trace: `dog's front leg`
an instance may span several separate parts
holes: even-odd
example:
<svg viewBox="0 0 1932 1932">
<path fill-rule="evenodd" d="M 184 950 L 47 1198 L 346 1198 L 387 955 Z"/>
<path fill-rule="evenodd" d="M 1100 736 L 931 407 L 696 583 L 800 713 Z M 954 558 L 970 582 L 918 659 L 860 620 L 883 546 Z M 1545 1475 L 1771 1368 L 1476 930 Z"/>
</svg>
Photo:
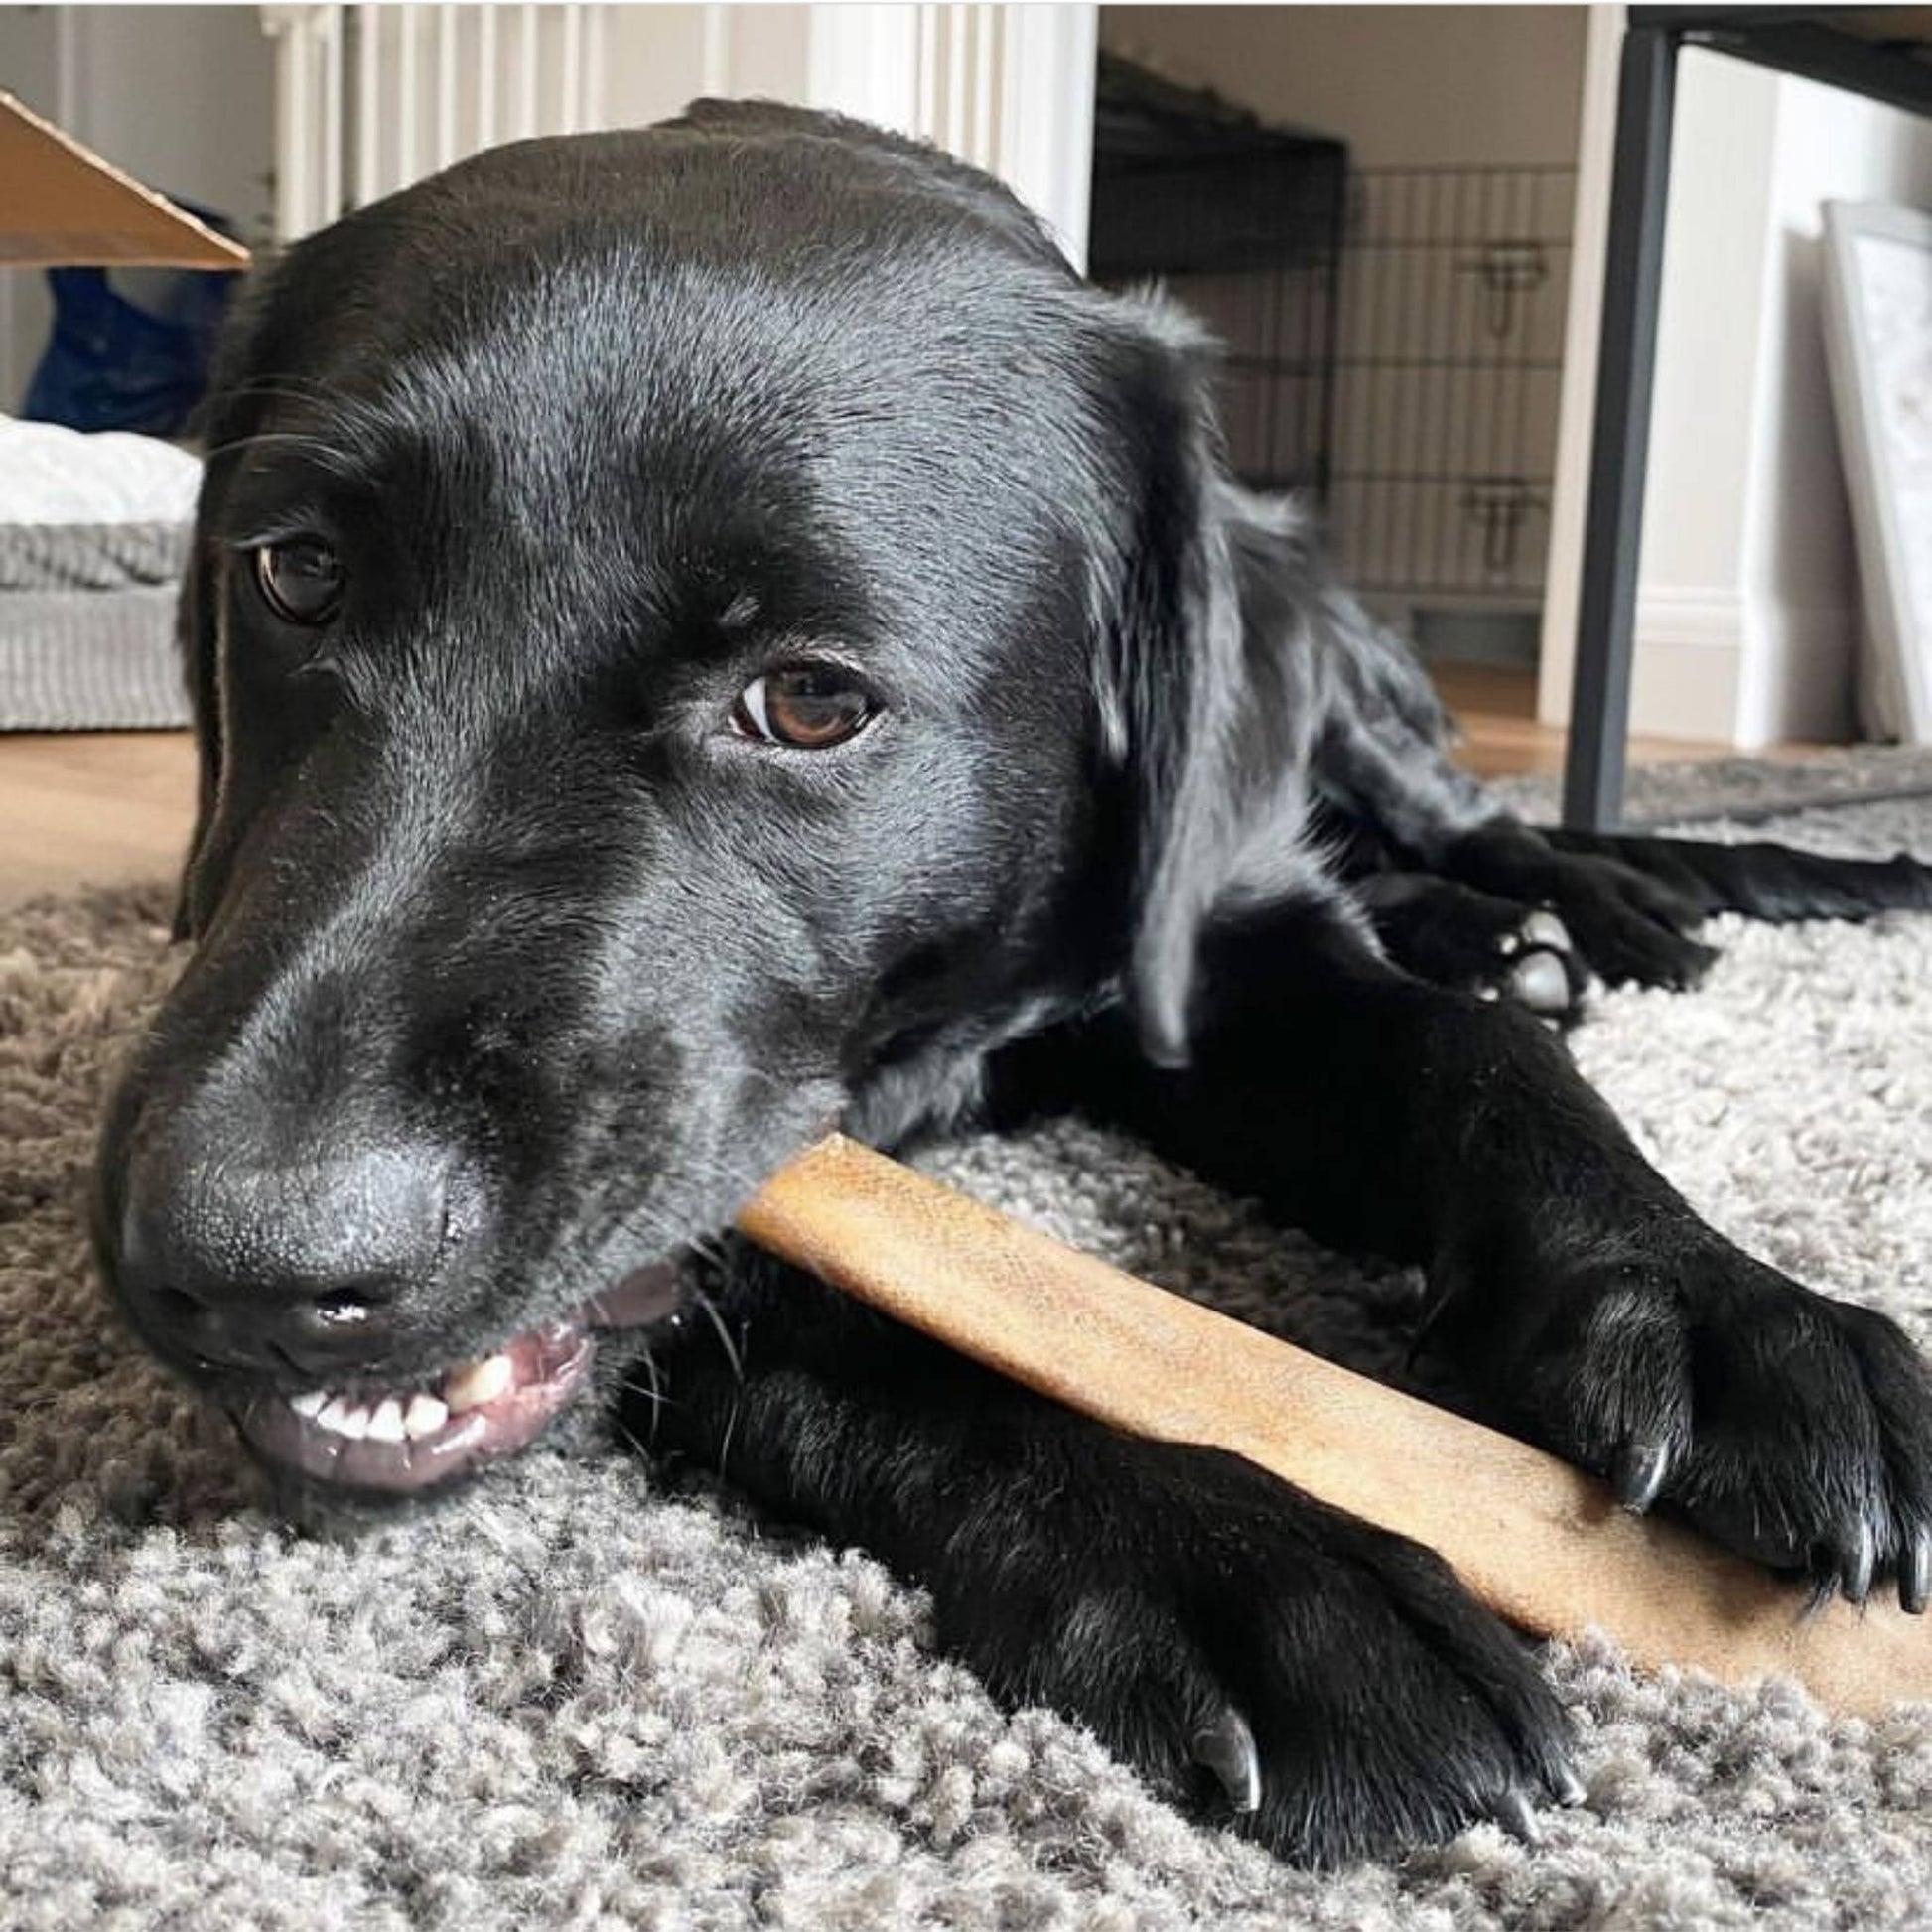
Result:
<svg viewBox="0 0 1932 1932">
<path fill-rule="evenodd" d="M 1139 1056 L 1123 1020 L 1037 1054 L 1081 1105 L 1114 1116 L 1173 1157 L 1332 1242 L 1423 1264 L 1436 1294 L 1435 1341 L 1449 1351 L 1480 1413 L 1609 1478 L 1634 1508 L 1665 1497 L 1738 1552 L 1863 1598 L 1875 1575 L 1892 1575 L 1907 1608 L 1923 1609 L 1932 1576 L 1932 1378 L 1904 1334 L 1884 1316 L 1814 1294 L 1745 1254 L 1709 1227 L 1648 1164 L 1561 1048 L 1528 1014 L 1420 983 L 1385 963 L 1339 908 L 1301 903 L 1254 914 L 1211 933 L 1203 946 L 1190 1066 L 1163 1071 Z"/>
<path fill-rule="evenodd" d="M 1008 1381 L 767 1258 L 737 1248 L 715 1294 L 722 1326 L 699 1319 L 624 1380 L 625 1425 L 638 1443 L 704 1463 L 770 1511 L 871 1551 L 930 1590 L 938 1640 L 974 1667 L 1002 1702 L 1052 1706 L 1086 1725 L 1165 1793 L 1198 1802 L 1291 1858 L 1324 1863 L 1440 1838 L 1484 1815 L 1528 1831 L 1528 1807 L 1546 1795 L 1578 1796 L 1563 1715 L 1525 1651 L 1430 1552 L 1332 1510 L 1226 1452 L 1124 1436 Z"/>
</svg>

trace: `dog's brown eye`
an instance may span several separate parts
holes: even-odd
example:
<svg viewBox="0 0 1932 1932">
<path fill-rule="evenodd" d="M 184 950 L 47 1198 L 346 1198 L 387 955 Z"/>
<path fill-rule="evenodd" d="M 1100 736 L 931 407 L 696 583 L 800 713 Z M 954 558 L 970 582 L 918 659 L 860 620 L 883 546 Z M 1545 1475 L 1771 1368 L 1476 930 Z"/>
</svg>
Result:
<svg viewBox="0 0 1932 1932">
<path fill-rule="evenodd" d="M 291 622 L 307 626 L 323 625 L 334 617 L 342 599 L 345 573 L 333 549 L 316 539 L 302 538 L 262 547 L 255 552 L 256 577 L 264 597 L 276 614 Z"/>
<path fill-rule="evenodd" d="M 769 672 L 756 680 L 741 693 L 733 709 L 733 725 L 745 735 L 798 749 L 823 750 L 852 738 L 869 723 L 878 708 L 871 694 L 855 683 L 850 673 L 831 665 L 800 665 Z"/>
</svg>

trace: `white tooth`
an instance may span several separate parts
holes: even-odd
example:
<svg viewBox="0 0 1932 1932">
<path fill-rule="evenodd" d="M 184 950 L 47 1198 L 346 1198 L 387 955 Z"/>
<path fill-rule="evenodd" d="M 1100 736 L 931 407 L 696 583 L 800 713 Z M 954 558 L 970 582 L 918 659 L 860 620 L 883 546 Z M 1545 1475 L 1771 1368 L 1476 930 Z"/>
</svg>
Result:
<svg viewBox="0 0 1932 1932">
<path fill-rule="evenodd" d="M 331 1400 L 316 1418 L 318 1424 L 351 1440 L 360 1440 L 367 1432 L 369 1417 L 367 1407 L 351 1407 L 338 1397 Z"/>
<path fill-rule="evenodd" d="M 289 1406 L 304 1419 L 315 1420 L 330 1400 L 328 1391 L 314 1391 L 289 1399 Z"/>
<path fill-rule="evenodd" d="M 422 1391 L 412 1396 L 402 1419 L 405 1433 L 409 1438 L 419 1438 L 433 1434 L 444 1426 L 448 1419 L 449 1411 L 447 1405 L 437 1396 Z"/>
<path fill-rule="evenodd" d="M 404 1442 L 406 1434 L 402 1406 L 397 1397 L 383 1399 L 373 1410 L 369 1419 L 366 1434 L 368 1440 L 393 1444 Z"/>
<path fill-rule="evenodd" d="M 443 1399 L 452 1413 L 460 1413 L 491 1402 L 508 1390 L 514 1378 L 513 1367 L 507 1354 L 497 1353 L 482 1360 L 466 1364 L 447 1377 L 443 1390 Z"/>
</svg>

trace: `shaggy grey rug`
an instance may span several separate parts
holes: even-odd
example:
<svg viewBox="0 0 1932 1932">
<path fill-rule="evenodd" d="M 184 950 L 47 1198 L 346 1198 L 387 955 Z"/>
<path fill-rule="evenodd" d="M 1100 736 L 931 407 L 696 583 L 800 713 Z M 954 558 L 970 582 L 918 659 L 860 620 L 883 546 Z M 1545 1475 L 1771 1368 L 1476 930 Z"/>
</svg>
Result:
<svg viewBox="0 0 1932 1932">
<path fill-rule="evenodd" d="M 466 1500 L 347 1545 L 301 1539 L 265 1516 L 228 1435 L 122 1340 L 92 1284 L 78 1210 L 102 1080 L 166 975 L 160 891 L 41 903 L 0 920 L 0 1922 L 10 1926 L 732 1927 L 1516 1927 L 1924 1926 L 1932 1908 L 1932 1707 L 1901 1708 L 1881 1723 L 1831 1722 L 1788 1685 L 1735 1696 L 1699 1681 L 1634 1679 L 1602 1644 L 1547 1660 L 1580 1719 L 1588 1798 L 1532 1850 L 1485 1826 L 1405 1862 L 1315 1879 L 1165 1809 L 1073 1726 L 1043 1712 L 1007 1717 L 927 1646 L 921 1600 L 868 1560 L 762 1530 L 702 1489 L 668 1490 L 626 1455 L 529 1454 Z M 1731 1235 L 1819 1286 L 1885 1307 L 1932 1340 L 1932 919 L 1873 928 L 1725 929 L 1726 955 L 1703 992 L 1604 998 L 1576 1049 L 1665 1169 Z M 952 1178 L 1111 1259 L 1365 1364 L 1387 1363 L 1417 1299 L 1410 1277 L 1341 1264 L 1103 1134 L 1072 1126 L 1007 1143 L 969 1142 L 939 1163 Z M 1932 857 L 1932 806 L 1842 809 L 1793 830 L 1848 850 L 1911 840 Z"/>
<path fill-rule="evenodd" d="M 1641 762 L 1629 766 L 1624 797 L 1624 821 L 1635 826 L 1694 825 L 1730 816 L 1756 821 L 1818 805 L 1932 799 L 1932 747 L 1857 744 L 1771 759 L 1744 756 Z M 1535 823 L 1555 821 L 1562 782 L 1550 776 L 1524 776 L 1500 780 L 1490 788 Z"/>
</svg>

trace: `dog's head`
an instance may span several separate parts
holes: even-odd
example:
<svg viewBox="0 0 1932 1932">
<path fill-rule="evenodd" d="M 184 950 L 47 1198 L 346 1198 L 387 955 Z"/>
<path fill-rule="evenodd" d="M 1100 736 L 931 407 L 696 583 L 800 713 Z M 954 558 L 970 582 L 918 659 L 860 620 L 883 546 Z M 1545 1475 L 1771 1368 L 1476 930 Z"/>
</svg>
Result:
<svg viewBox="0 0 1932 1932">
<path fill-rule="evenodd" d="M 837 1120 L 884 1133 L 945 1092 L 988 1046 L 1065 1008 L 1123 988 L 1158 1047 L 1178 1045 L 1191 937 L 1223 847 L 1235 617 L 1197 352 L 1145 311 L 1084 289 L 1018 205 L 983 177 L 881 136 L 780 110 L 708 108 L 664 129 L 501 149 L 360 212 L 291 251 L 256 294 L 228 347 L 207 422 L 208 464 L 184 614 L 205 779 L 180 919 L 195 952 L 112 1103 L 101 1156 L 96 1243 L 120 1303 L 151 1347 L 231 1407 L 269 1459 L 359 1491 L 411 1490 L 530 1440 L 581 1381 L 595 1329 L 663 1311 L 662 1263 L 730 1218 L 764 1175 Z"/>
</svg>

